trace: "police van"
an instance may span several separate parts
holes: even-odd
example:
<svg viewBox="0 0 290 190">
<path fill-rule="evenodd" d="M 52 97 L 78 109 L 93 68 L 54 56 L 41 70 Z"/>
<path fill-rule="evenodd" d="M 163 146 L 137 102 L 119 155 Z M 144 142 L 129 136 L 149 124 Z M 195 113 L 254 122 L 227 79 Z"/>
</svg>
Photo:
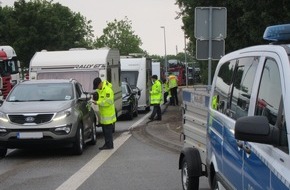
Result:
<svg viewBox="0 0 290 190">
<path fill-rule="evenodd" d="M 207 176 L 212 189 L 238 189 L 258 190 L 275 189 L 279 190 L 286 189 L 290 189 L 290 157 L 289 153 L 290 125 L 290 24 L 269 26 L 265 31 L 264 39 L 272 42 L 268 45 L 262 45 L 245 48 L 228 54 L 221 58 L 216 69 L 210 94 L 206 132 L 206 155 L 204 160 L 198 147 L 188 147 L 183 149 L 180 156 L 179 167 L 181 170 L 183 189 L 199 189 L 199 177 L 203 176 Z"/>
</svg>

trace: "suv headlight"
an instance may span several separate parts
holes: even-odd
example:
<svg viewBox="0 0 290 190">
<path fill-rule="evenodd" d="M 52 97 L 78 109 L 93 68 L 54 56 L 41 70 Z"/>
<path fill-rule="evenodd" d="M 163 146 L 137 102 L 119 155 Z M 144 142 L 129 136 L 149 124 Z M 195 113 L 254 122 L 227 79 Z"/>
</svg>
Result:
<svg viewBox="0 0 290 190">
<path fill-rule="evenodd" d="M 71 115 L 71 113 L 72 109 L 70 107 L 69 109 L 56 113 L 56 114 L 53 119 L 53 121 L 57 121 L 65 118 Z"/>
<path fill-rule="evenodd" d="M 2 112 L 0 112 L 0 120 L 4 122 L 8 122 L 9 120 L 6 114 Z"/>
</svg>

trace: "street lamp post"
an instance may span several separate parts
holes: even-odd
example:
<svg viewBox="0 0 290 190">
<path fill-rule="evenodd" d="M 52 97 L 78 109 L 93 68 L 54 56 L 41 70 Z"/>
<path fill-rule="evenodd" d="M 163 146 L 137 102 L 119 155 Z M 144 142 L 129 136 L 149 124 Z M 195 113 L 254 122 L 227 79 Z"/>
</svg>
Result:
<svg viewBox="0 0 290 190">
<path fill-rule="evenodd" d="M 185 48 L 184 46 L 185 60 L 186 74 L 186 87 L 188 87 L 188 66 L 187 57 L 186 52 L 187 54 L 186 40 L 186 36 L 184 32 L 184 42 Z"/>
<path fill-rule="evenodd" d="M 166 76 L 168 73 L 167 74 L 168 71 L 168 65 L 167 60 L 166 47 L 166 39 L 165 26 L 161 26 L 162 29 L 163 27 L 164 33 L 164 41 L 165 55 L 165 66 Z"/>
</svg>

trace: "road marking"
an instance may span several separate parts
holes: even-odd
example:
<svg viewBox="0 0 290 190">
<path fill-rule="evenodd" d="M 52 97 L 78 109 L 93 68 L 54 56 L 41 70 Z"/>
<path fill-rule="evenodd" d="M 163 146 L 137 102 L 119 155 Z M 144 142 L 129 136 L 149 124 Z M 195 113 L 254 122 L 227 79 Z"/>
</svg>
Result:
<svg viewBox="0 0 290 190">
<path fill-rule="evenodd" d="M 75 190 L 79 187 L 97 170 L 113 153 L 119 149 L 121 145 L 125 143 L 131 136 L 132 135 L 128 132 L 124 132 L 118 137 L 114 140 L 114 149 L 110 150 L 104 150 L 100 151 L 100 152 L 78 171 L 55 190 Z"/>
<path fill-rule="evenodd" d="M 134 129 L 134 127 L 138 126 L 138 125 L 144 121 L 144 120 L 148 118 L 151 113 L 150 112 L 148 113 L 136 122 L 128 128 L 129 131 Z"/>
</svg>

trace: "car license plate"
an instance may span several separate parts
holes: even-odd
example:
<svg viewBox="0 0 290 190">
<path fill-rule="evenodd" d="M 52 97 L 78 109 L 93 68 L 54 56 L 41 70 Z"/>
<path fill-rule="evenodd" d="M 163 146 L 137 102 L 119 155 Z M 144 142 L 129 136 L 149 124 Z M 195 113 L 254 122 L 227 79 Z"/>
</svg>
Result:
<svg viewBox="0 0 290 190">
<path fill-rule="evenodd" d="M 17 138 L 20 139 L 38 139 L 43 138 L 43 133 L 41 132 L 20 132 L 17 134 Z"/>
</svg>

